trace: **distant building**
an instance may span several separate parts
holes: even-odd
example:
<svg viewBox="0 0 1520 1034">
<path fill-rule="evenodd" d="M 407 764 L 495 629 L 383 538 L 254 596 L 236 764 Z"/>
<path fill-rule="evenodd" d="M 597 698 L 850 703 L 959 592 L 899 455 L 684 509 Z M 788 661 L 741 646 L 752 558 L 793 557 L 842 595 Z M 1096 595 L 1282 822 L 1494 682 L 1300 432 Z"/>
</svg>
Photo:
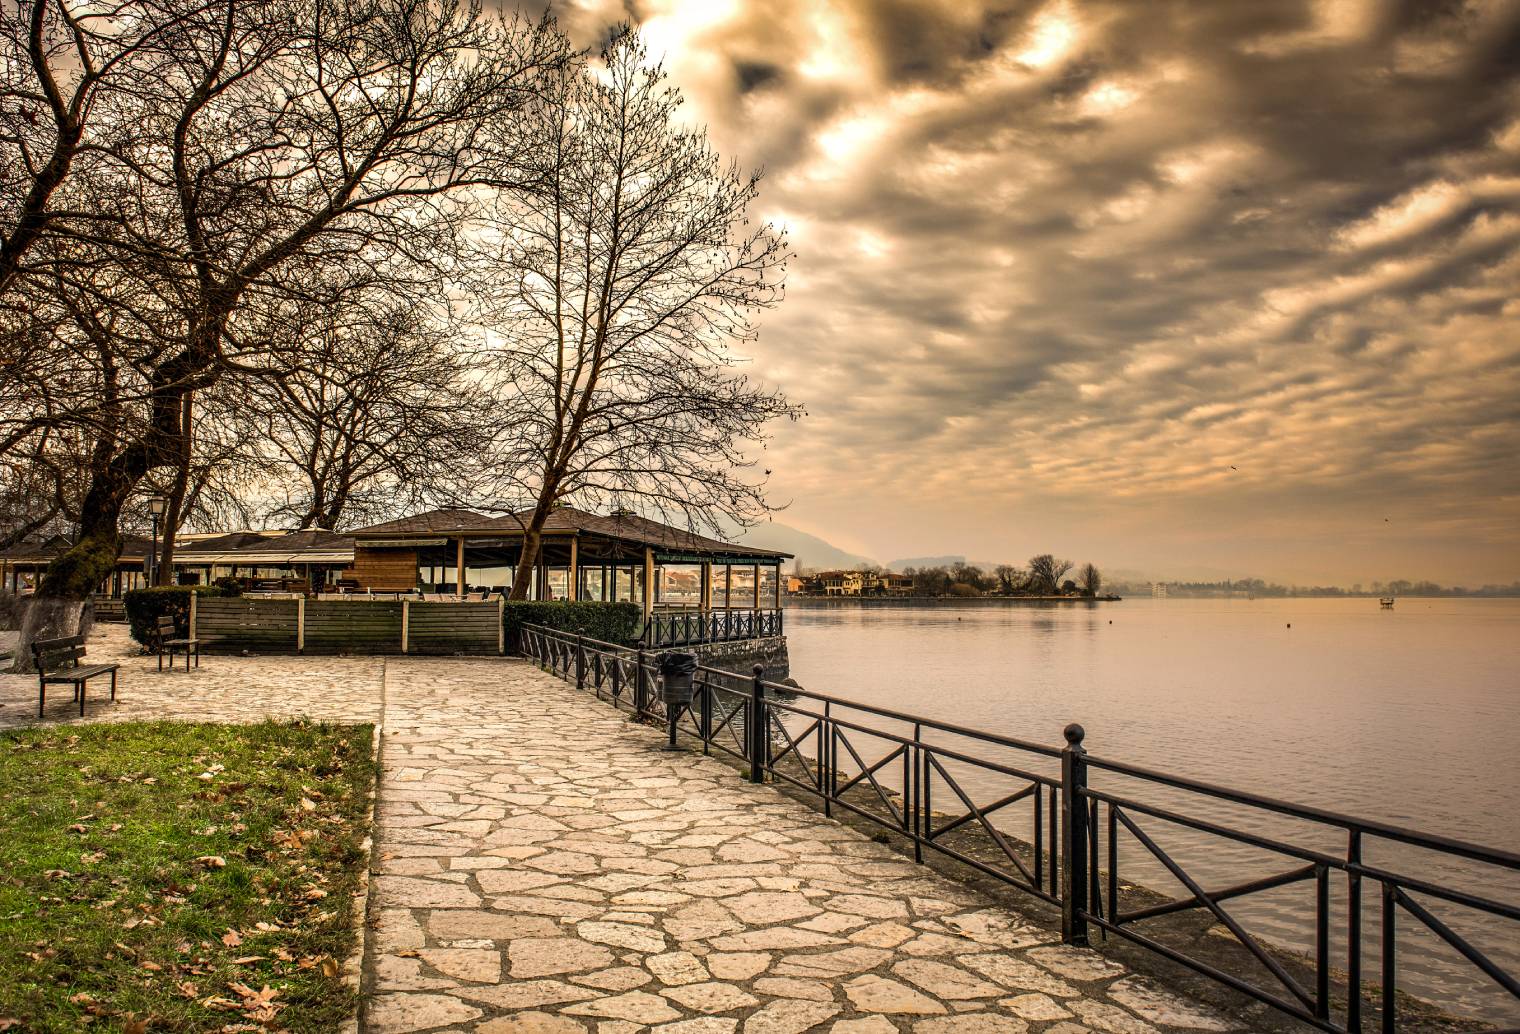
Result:
<svg viewBox="0 0 1520 1034">
<path fill-rule="evenodd" d="M 888 572 L 856 571 L 825 571 L 800 579 L 798 592 L 805 594 L 849 597 L 904 596 L 912 594 L 914 583 L 912 577 Z"/>
</svg>

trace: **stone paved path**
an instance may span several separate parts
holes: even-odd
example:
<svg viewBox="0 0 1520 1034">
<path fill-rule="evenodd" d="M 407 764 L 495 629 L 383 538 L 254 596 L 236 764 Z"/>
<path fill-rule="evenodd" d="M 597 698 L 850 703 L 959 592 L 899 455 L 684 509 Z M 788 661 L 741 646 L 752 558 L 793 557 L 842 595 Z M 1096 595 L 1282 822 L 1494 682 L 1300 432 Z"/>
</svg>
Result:
<svg viewBox="0 0 1520 1034">
<path fill-rule="evenodd" d="M 658 734 L 521 661 L 392 659 L 388 665 L 380 824 L 366 1029 L 374 1034 L 431 1031 L 488 1034 L 797 1034 L 812 1030 L 841 1034 L 1150 1033 L 1157 1030 L 1233 1030 L 1237 1024 L 1169 995 L 1094 952 L 1063 947 L 1051 931 L 1030 927 L 950 881 L 702 755 L 661 753 Z"/>
</svg>

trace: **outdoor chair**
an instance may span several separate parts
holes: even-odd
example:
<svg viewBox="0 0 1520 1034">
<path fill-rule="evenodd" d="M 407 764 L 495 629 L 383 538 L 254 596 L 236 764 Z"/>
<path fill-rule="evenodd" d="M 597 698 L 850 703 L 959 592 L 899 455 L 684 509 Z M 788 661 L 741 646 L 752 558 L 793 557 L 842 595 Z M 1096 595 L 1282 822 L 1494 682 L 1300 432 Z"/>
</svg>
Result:
<svg viewBox="0 0 1520 1034">
<path fill-rule="evenodd" d="M 199 668 L 199 639 L 179 636 L 173 616 L 165 615 L 157 619 L 158 661 L 158 669 L 162 672 L 164 656 L 168 656 L 172 673 L 175 653 L 183 651 L 186 661 L 186 672 L 190 671 L 192 654 L 194 655 L 195 667 Z"/>
</svg>

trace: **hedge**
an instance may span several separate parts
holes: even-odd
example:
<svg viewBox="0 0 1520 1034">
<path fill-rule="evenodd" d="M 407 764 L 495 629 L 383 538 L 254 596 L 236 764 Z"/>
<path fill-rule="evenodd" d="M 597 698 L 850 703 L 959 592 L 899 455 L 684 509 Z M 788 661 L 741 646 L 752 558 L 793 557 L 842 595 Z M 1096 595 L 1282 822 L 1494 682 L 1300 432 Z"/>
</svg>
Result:
<svg viewBox="0 0 1520 1034">
<path fill-rule="evenodd" d="M 518 629 L 525 624 L 534 624 L 619 645 L 634 645 L 642 632 L 642 606 L 631 602 L 559 601 L 510 601 L 505 602 L 503 616 L 505 639 L 509 650 L 516 652 L 518 645 Z"/>
<path fill-rule="evenodd" d="M 189 609 L 191 593 L 198 593 L 204 596 L 226 596 L 227 591 L 217 586 L 159 586 L 128 591 L 123 596 L 123 604 L 132 637 L 147 648 L 157 647 L 157 621 L 160 616 L 173 615 L 179 632 L 188 634 Z"/>
</svg>

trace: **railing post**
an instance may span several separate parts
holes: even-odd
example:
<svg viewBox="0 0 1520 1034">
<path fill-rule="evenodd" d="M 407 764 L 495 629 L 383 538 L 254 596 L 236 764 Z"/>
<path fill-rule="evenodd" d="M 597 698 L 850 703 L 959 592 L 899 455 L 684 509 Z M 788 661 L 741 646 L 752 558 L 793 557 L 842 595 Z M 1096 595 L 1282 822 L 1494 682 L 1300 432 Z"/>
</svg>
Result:
<svg viewBox="0 0 1520 1034">
<path fill-rule="evenodd" d="M 768 756 L 769 735 L 767 706 L 764 695 L 763 666 L 756 663 L 753 668 L 753 677 L 751 685 L 750 717 L 750 769 L 749 780 L 753 783 L 762 783 Z"/>
<path fill-rule="evenodd" d="M 575 650 L 574 667 L 576 688 L 582 691 L 585 687 L 585 649 L 582 635 L 577 634 L 575 638 Z"/>
<path fill-rule="evenodd" d="M 647 709 L 647 682 L 645 664 L 645 652 L 643 644 L 640 644 L 636 652 L 636 663 L 634 685 L 634 711 L 636 715 L 643 716 Z"/>
<path fill-rule="evenodd" d="M 700 697 L 699 720 L 700 733 L 704 754 L 710 754 L 711 733 L 712 725 L 712 690 L 710 677 L 706 671 L 701 671 L 699 686 Z"/>
<path fill-rule="evenodd" d="M 1088 944 L 1087 922 L 1083 915 L 1089 897 L 1088 848 L 1088 807 L 1083 795 L 1087 785 L 1087 767 L 1082 742 L 1086 732 L 1080 724 L 1072 723 L 1063 730 L 1067 745 L 1062 752 L 1062 817 L 1061 846 L 1063 881 L 1062 886 L 1062 941 L 1068 945 L 1084 946 Z"/>
</svg>

